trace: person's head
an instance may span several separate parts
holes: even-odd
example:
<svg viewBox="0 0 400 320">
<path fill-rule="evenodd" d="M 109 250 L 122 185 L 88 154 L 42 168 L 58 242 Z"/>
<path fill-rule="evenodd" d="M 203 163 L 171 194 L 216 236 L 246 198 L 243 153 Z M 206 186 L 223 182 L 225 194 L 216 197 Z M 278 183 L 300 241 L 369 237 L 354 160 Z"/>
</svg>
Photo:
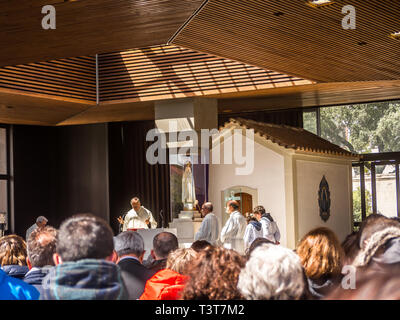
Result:
<svg viewBox="0 0 400 320">
<path fill-rule="evenodd" d="M 197 257 L 197 253 L 194 249 L 190 248 L 180 248 L 170 252 L 170 253 L 167 260 L 166 267 L 166 268 L 174 271 L 183 275 L 187 275 L 189 272 L 193 262 Z"/>
<path fill-rule="evenodd" d="M 304 280 L 303 271 L 300 259 L 293 251 L 285 247 L 271 244 L 263 244 L 255 249 L 250 256 L 250 258 L 240 273 L 238 283 L 238 289 L 245 298 L 249 300 L 296 300 L 302 297 L 306 284 Z"/>
<path fill-rule="evenodd" d="M 360 229 L 359 244 L 360 249 L 352 264 L 357 267 L 368 267 L 371 261 L 376 259 L 381 260 L 380 262 L 384 264 L 390 264 L 397 259 L 398 255 L 397 251 L 398 241 L 400 237 L 400 223 L 392 219 L 382 216 L 378 216 L 371 220 L 371 219 L 363 224 L 363 228 Z"/>
<path fill-rule="evenodd" d="M 226 213 L 230 213 L 229 214 L 235 211 L 239 210 L 239 203 L 235 200 L 231 200 L 227 202 L 226 211 Z"/>
<path fill-rule="evenodd" d="M 156 260 L 160 260 L 165 259 L 168 257 L 169 253 L 177 249 L 178 249 L 178 240 L 176 236 L 172 233 L 168 232 L 162 232 L 158 234 L 153 238 L 153 248 L 151 253 L 154 259 Z"/>
<path fill-rule="evenodd" d="M 353 261 L 359 250 L 358 241 L 358 232 L 354 230 L 351 234 L 347 235 L 345 239 L 342 243 L 341 245 L 343 249 L 345 256 L 346 264 L 351 264 Z"/>
<path fill-rule="evenodd" d="M 258 237 L 251 243 L 249 247 L 246 251 L 246 256 L 248 260 L 250 256 L 253 251 L 258 247 L 264 244 L 276 244 L 266 238 Z"/>
<path fill-rule="evenodd" d="M 56 246 L 57 230 L 49 225 L 44 227 L 35 229 L 30 235 L 27 241 L 27 264 L 29 268 L 36 267 L 41 268 L 45 266 L 54 266 L 53 256 L 56 251 Z"/>
<path fill-rule="evenodd" d="M 236 251 L 219 247 L 209 247 L 202 251 L 194 263 L 189 273 L 189 279 L 182 293 L 183 300 L 235 300 L 243 298 L 237 289 L 237 282 L 240 271 L 244 266 L 244 258 Z"/>
<path fill-rule="evenodd" d="M 332 278 L 339 276 L 341 273 L 342 266 L 344 261 L 344 253 L 337 237 L 330 229 L 323 227 L 314 229 L 307 233 L 300 242 L 296 250 L 296 251 L 300 258 L 306 274 L 308 278 L 315 280 L 325 277 Z"/>
<path fill-rule="evenodd" d="M 259 221 L 261 220 L 262 215 L 266 212 L 264 207 L 262 206 L 258 206 L 253 209 L 253 214 L 255 218 Z"/>
<path fill-rule="evenodd" d="M 139 259 L 142 263 L 145 252 L 144 247 L 144 241 L 142 237 L 139 233 L 131 231 L 126 231 L 117 235 L 114 239 L 114 248 L 117 254 L 119 259 L 125 256 L 133 256 Z"/>
<path fill-rule="evenodd" d="M 26 266 L 26 259 L 27 255 L 26 244 L 23 238 L 17 235 L 7 235 L 9 236 L 4 236 L 0 238 L 0 262 L 1 266 L 10 265 L 15 265 Z"/>
<path fill-rule="evenodd" d="M 201 210 L 202 216 L 204 217 L 209 213 L 213 212 L 213 206 L 211 202 L 206 202 L 202 205 Z"/>
<path fill-rule="evenodd" d="M 389 269 L 385 272 L 376 272 L 363 274 L 357 279 L 355 289 L 345 289 L 338 285 L 329 295 L 324 298 L 324 300 L 400 300 L 400 277 L 399 270 L 397 269 L 392 272 Z"/>
<path fill-rule="evenodd" d="M 36 223 L 38 227 L 45 227 L 48 221 L 46 217 L 42 216 L 40 216 L 36 219 Z"/>
<path fill-rule="evenodd" d="M 209 247 L 213 247 L 208 241 L 204 240 L 198 240 L 194 242 L 193 242 L 191 246 L 191 248 L 195 250 L 197 252 L 199 252 Z"/>
<path fill-rule="evenodd" d="M 250 214 L 246 219 L 248 225 L 251 221 L 258 222 L 258 219 L 254 216 Z"/>
<path fill-rule="evenodd" d="M 137 197 L 135 197 L 131 199 L 130 203 L 132 208 L 136 211 L 138 211 L 140 209 L 141 205 L 140 199 Z"/>
<path fill-rule="evenodd" d="M 54 257 L 55 263 L 56 265 L 64 262 L 72 261 L 76 261 L 84 259 L 103 259 L 112 261 L 114 249 L 113 238 L 113 233 L 109 225 L 102 219 L 91 214 L 78 214 L 64 221 L 61 225 L 57 236 L 56 253 Z"/>
</svg>

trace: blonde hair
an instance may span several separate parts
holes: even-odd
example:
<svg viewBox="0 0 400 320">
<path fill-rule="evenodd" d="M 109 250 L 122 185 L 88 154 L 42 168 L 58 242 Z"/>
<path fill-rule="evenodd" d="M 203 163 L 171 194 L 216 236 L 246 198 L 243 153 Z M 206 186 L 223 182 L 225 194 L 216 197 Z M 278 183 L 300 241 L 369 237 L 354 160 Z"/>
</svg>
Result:
<svg viewBox="0 0 400 320">
<path fill-rule="evenodd" d="M 166 268 L 174 271 L 181 274 L 185 275 L 189 273 L 189 270 L 193 262 L 197 257 L 197 253 L 194 249 L 190 248 L 181 248 L 173 251 L 168 255 L 168 258 L 166 264 Z"/>
<path fill-rule="evenodd" d="M 340 275 L 344 257 L 344 252 L 335 233 L 329 229 L 324 227 L 320 227 L 312 230 L 304 236 L 297 248 L 296 251 L 300 258 L 307 277 L 311 279 L 318 279 L 324 276 L 335 276 Z"/>
<path fill-rule="evenodd" d="M 26 244 L 23 238 L 17 235 L 7 235 L 9 236 L 4 236 L 0 238 L 0 262 L 1 266 L 10 265 L 15 265 L 26 266 L 27 249 Z"/>
</svg>

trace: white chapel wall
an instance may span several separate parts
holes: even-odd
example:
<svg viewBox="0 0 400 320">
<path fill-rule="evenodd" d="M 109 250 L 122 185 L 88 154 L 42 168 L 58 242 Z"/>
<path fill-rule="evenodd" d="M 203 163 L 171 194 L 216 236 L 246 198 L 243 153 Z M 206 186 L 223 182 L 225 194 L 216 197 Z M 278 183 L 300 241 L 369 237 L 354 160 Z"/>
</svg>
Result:
<svg viewBox="0 0 400 320">
<path fill-rule="evenodd" d="M 218 216 L 220 223 L 220 230 L 223 226 L 223 224 L 227 219 L 227 214 L 223 212 L 225 204 L 222 203 L 221 191 L 236 186 L 242 186 L 257 189 L 258 193 L 258 203 L 253 203 L 253 207 L 257 205 L 263 205 L 271 214 L 276 221 L 280 229 L 281 237 L 281 244 L 286 246 L 286 227 L 285 204 L 285 184 L 284 157 L 281 155 L 255 142 L 254 147 L 254 169 L 252 173 L 248 175 L 236 175 L 234 170 L 238 167 L 235 163 L 231 164 L 210 164 L 209 198 L 214 205 L 214 213 Z M 223 154 L 225 144 L 232 144 L 232 137 L 222 142 L 221 149 L 221 155 Z M 220 157 L 222 162 L 224 156 Z"/>
<path fill-rule="evenodd" d="M 343 241 L 346 236 L 351 232 L 351 195 L 352 189 L 349 165 L 345 164 L 341 164 L 296 160 L 297 192 L 297 205 L 298 237 L 297 242 L 308 232 L 314 228 L 322 226 L 327 227 L 334 231 L 337 235 L 340 241 Z M 319 185 L 324 174 L 329 185 L 331 200 L 330 217 L 326 223 L 321 219 L 319 214 L 318 195 Z"/>
</svg>

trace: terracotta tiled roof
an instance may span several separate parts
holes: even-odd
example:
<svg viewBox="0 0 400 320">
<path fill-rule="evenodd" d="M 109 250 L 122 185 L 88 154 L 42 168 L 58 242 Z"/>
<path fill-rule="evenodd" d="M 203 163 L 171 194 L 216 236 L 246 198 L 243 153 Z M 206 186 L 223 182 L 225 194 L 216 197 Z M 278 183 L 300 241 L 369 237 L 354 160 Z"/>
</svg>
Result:
<svg viewBox="0 0 400 320">
<path fill-rule="evenodd" d="M 224 128 L 229 128 L 232 124 L 249 129 L 254 129 L 255 132 L 264 137 L 264 138 L 273 142 L 284 148 L 292 149 L 309 153 L 342 156 L 354 158 L 359 158 L 357 154 L 350 152 L 326 140 L 302 128 L 293 127 L 285 125 L 279 125 L 238 118 L 231 118 L 229 122 L 225 123 Z"/>
</svg>

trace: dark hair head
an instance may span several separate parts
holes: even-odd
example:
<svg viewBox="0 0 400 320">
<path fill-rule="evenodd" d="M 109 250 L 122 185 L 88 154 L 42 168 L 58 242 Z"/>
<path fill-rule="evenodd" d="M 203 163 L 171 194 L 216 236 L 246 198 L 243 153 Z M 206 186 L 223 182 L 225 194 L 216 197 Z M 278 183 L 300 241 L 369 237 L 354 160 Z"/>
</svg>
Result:
<svg viewBox="0 0 400 320">
<path fill-rule="evenodd" d="M 138 257 L 142 255 L 144 251 L 144 241 L 142 237 L 139 233 L 131 231 L 126 231 L 117 235 L 114 239 L 114 246 L 118 256 L 120 257 L 124 255 L 133 254 Z"/>
<path fill-rule="evenodd" d="M 40 268 L 46 266 L 54 266 L 53 255 L 56 251 L 56 246 L 57 230 L 50 226 L 46 226 L 42 228 L 36 228 L 30 235 L 27 242 L 27 249 L 28 257 L 32 267 L 36 267 Z"/>
<path fill-rule="evenodd" d="M 191 248 L 195 250 L 197 252 L 199 252 L 209 247 L 213 247 L 208 241 L 204 240 L 198 240 L 194 242 L 193 242 L 191 246 Z"/>
<path fill-rule="evenodd" d="M 189 279 L 182 293 L 183 300 L 235 300 L 243 298 L 237 288 L 237 284 L 240 272 L 245 264 L 244 258 L 236 251 L 219 247 L 208 247 L 200 253 L 189 273 Z"/>
<path fill-rule="evenodd" d="M 384 268 L 381 272 L 371 271 L 362 273 L 360 276 L 357 276 L 356 287 L 355 289 L 345 289 L 341 286 L 337 286 L 324 300 L 400 300 L 400 278 L 399 267 L 392 268 Z"/>
<path fill-rule="evenodd" d="M 262 215 L 266 213 L 264 212 L 266 212 L 264 207 L 260 205 L 260 206 L 255 207 L 253 210 L 254 213 L 258 213 Z"/>
<path fill-rule="evenodd" d="M 231 200 L 230 201 L 229 200 L 227 204 L 228 208 L 229 206 L 233 208 L 234 210 L 238 210 L 239 208 L 239 203 L 235 200 Z"/>
<path fill-rule="evenodd" d="M 347 264 L 351 264 L 358 253 L 359 249 L 358 242 L 358 232 L 354 230 L 351 234 L 347 235 L 345 239 L 342 243 L 341 245 L 343 249 L 345 256 L 346 262 Z"/>
<path fill-rule="evenodd" d="M 178 249 L 178 240 L 176 236 L 172 233 L 168 232 L 161 232 L 154 237 L 153 242 L 153 249 L 156 255 L 161 259 L 165 259 L 168 257 L 169 253 L 177 249 Z"/>
<path fill-rule="evenodd" d="M 57 237 L 56 251 L 63 261 L 77 261 L 83 259 L 104 259 L 110 256 L 114 250 L 113 237 L 113 233 L 109 225 L 102 219 L 91 214 L 78 214 L 66 220 L 61 225 Z"/>
<path fill-rule="evenodd" d="M 265 238 L 259 237 L 254 240 L 246 251 L 246 256 L 248 260 L 250 256 L 253 251 L 258 247 L 265 243 L 270 244 L 275 244 L 275 243 Z"/>
</svg>

